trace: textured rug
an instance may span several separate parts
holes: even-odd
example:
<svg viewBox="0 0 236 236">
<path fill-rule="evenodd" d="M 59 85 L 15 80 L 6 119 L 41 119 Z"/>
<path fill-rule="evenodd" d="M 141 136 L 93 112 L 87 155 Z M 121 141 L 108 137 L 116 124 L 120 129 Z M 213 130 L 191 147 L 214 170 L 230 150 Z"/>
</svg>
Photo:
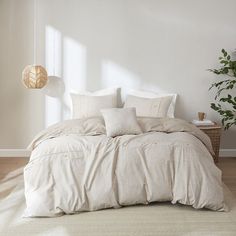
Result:
<svg viewBox="0 0 236 236">
<path fill-rule="evenodd" d="M 0 236 L 26 236 L 30 235 L 43 236 L 96 236 L 123 236 L 127 235 L 132 236 L 163 236 L 167 235 L 188 236 L 220 236 L 236 236 L 236 199 L 225 186 L 225 196 L 226 202 L 230 209 L 230 212 L 215 212 L 207 210 L 195 210 L 191 207 L 180 205 L 172 205 L 169 203 L 159 203 L 146 206 L 136 206 L 126 207 L 119 209 L 111 209 L 93 212 L 82 213 L 75 215 L 67 215 L 55 218 L 21 218 L 25 205 L 23 181 L 22 181 L 11 194 L 6 198 L 0 201 Z"/>
</svg>

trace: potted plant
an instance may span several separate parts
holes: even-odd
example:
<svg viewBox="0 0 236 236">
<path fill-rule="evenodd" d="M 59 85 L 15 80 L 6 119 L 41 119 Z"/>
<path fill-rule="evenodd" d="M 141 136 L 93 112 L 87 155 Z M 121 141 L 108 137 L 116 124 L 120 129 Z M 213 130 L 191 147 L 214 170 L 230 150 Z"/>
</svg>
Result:
<svg viewBox="0 0 236 236">
<path fill-rule="evenodd" d="M 223 124 L 225 131 L 236 124 L 236 69 L 236 61 L 231 59 L 231 56 L 226 52 L 227 51 L 223 49 L 221 50 L 222 56 L 219 57 L 219 61 L 221 65 L 221 67 L 217 69 L 209 69 L 209 72 L 210 71 L 217 75 L 223 75 L 222 79 L 218 82 L 212 84 L 209 90 L 214 89 L 216 90 L 215 101 L 214 103 L 211 103 L 211 108 L 220 114 L 221 118 L 222 126 Z"/>
</svg>

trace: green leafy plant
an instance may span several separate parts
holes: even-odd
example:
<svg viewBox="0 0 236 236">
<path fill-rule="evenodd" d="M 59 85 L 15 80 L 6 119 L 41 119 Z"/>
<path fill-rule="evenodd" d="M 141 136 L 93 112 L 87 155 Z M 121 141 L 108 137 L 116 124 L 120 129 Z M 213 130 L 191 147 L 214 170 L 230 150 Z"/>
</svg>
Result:
<svg viewBox="0 0 236 236">
<path fill-rule="evenodd" d="M 214 89 L 216 90 L 215 100 L 216 102 L 215 103 L 211 103 L 211 108 L 220 114 L 222 118 L 221 117 L 222 126 L 223 124 L 225 130 L 229 129 L 231 127 L 236 124 L 236 98 L 235 94 L 236 82 L 236 61 L 231 59 L 231 56 L 226 52 L 227 51 L 223 49 L 221 50 L 222 56 L 219 57 L 219 61 L 221 65 L 222 66 L 218 69 L 209 69 L 209 72 L 210 71 L 217 75 L 224 75 L 225 79 L 221 79 L 219 82 L 213 83 L 209 89 L 209 90 Z"/>
</svg>

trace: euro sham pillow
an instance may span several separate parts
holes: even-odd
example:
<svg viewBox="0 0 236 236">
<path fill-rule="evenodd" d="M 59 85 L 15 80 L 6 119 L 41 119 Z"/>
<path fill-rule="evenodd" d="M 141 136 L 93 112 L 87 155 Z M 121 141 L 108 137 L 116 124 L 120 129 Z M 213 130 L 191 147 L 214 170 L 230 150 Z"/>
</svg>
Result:
<svg viewBox="0 0 236 236">
<path fill-rule="evenodd" d="M 137 97 L 150 98 L 168 97 L 171 96 L 172 98 L 170 105 L 167 112 L 167 117 L 172 118 L 173 118 L 176 116 L 174 115 L 175 111 L 175 107 L 177 98 L 177 94 L 173 93 L 162 93 L 158 94 L 153 92 L 140 90 L 132 90 L 130 91 L 129 91 L 128 95 L 132 95 Z"/>
<path fill-rule="evenodd" d="M 169 108 L 172 98 L 171 96 L 166 97 L 154 98 L 145 98 L 128 95 L 126 98 L 126 100 L 124 106 L 125 108 L 130 107 L 135 107 L 136 109 L 136 115 L 139 117 L 167 117 L 168 108 Z"/>
<path fill-rule="evenodd" d="M 72 118 L 77 119 L 93 117 L 97 116 L 101 116 L 101 114 L 100 110 L 102 109 L 109 108 L 113 108 L 117 107 L 117 94 L 118 88 L 113 88 L 115 89 L 108 89 L 97 91 L 93 93 L 85 91 L 86 92 L 73 93 L 69 94 L 71 95 L 72 105 Z"/>
<path fill-rule="evenodd" d="M 135 108 L 113 108 L 111 109 L 102 109 L 101 112 L 103 116 L 105 123 L 107 136 L 110 137 L 114 137 L 122 135 L 135 135 L 143 133 L 138 123 L 136 116 L 136 112 Z"/>
</svg>

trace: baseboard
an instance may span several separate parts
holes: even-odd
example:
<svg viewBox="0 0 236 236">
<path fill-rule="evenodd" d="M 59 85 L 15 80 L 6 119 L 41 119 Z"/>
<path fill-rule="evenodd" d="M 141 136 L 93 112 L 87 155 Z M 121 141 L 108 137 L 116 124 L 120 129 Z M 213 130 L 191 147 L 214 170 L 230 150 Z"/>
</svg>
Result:
<svg viewBox="0 0 236 236">
<path fill-rule="evenodd" d="M 0 157 L 10 157 L 8 158 L 13 157 L 29 157 L 31 153 L 31 151 L 26 149 L 0 149 Z"/>
<path fill-rule="evenodd" d="M 31 151 L 26 149 L 0 149 L 0 157 L 29 157 L 31 153 Z M 219 157 L 236 157 L 236 149 L 220 149 Z"/>
<path fill-rule="evenodd" d="M 219 156 L 222 157 L 236 157 L 236 149 L 220 149 Z"/>
</svg>

